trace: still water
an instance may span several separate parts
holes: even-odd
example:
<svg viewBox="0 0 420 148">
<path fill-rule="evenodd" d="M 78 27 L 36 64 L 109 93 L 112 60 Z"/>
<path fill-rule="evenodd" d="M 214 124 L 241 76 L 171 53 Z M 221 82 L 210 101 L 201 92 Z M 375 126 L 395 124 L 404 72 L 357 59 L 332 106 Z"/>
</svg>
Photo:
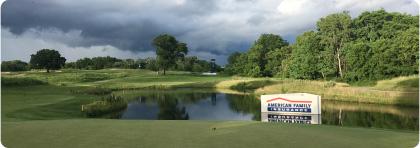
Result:
<svg viewBox="0 0 420 148">
<path fill-rule="evenodd" d="M 129 100 L 127 108 L 123 110 L 107 116 L 107 118 L 130 119 L 157 120 L 250 120 L 261 121 L 261 116 L 269 116 L 260 112 L 260 102 L 255 95 L 244 95 L 217 93 L 201 90 L 168 90 L 166 91 L 126 91 L 116 92 L 115 94 L 123 97 Z M 376 128 L 394 129 L 413 130 L 418 131 L 419 125 L 418 108 L 410 107 L 403 107 L 388 105 L 366 104 L 322 100 L 321 116 L 319 117 L 323 125 L 350 126 Z"/>
</svg>

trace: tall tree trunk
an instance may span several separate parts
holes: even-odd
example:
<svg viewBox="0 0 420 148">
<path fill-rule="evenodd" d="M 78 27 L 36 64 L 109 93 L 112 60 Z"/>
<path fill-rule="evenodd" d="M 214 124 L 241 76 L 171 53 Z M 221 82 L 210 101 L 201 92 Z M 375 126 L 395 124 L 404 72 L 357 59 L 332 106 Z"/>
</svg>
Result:
<svg viewBox="0 0 420 148">
<path fill-rule="evenodd" d="M 163 75 L 166 75 L 166 71 L 164 67 L 163 70 Z"/>
<path fill-rule="evenodd" d="M 343 76 L 342 71 L 342 67 L 341 63 L 340 54 L 338 50 L 337 55 L 338 65 L 340 78 L 344 77 Z"/>
<path fill-rule="evenodd" d="M 49 73 L 50 72 L 48 67 L 47 69 L 47 73 Z"/>
</svg>

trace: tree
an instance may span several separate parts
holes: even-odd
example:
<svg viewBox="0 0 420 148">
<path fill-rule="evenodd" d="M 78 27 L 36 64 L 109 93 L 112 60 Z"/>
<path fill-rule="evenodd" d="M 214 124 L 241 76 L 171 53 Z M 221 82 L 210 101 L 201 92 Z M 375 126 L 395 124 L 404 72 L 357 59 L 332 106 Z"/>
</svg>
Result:
<svg viewBox="0 0 420 148">
<path fill-rule="evenodd" d="M 266 65 L 268 62 L 268 58 L 267 53 L 276 49 L 280 49 L 283 47 L 288 45 L 288 42 L 281 37 L 282 36 L 271 34 L 262 34 L 257 41 L 253 44 L 251 48 L 247 54 L 248 59 L 245 71 L 246 75 L 251 76 L 257 77 L 260 76 L 273 76 L 272 72 L 268 69 L 266 69 Z"/>
<path fill-rule="evenodd" d="M 276 49 L 267 53 L 267 58 L 266 71 L 268 71 L 274 76 L 284 76 L 285 73 L 284 72 L 283 61 L 287 59 L 287 57 L 289 57 L 292 51 L 292 50 L 291 46 L 284 46 L 284 47 Z"/>
<path fill-rule="evenodd" d="M 63 56 L 62 58 L 60 54 L 58 51 L 50 49 L 42 49 L 38 51 L 37 52 L 37 53 L 31 55 L 30 63 L 32 68 L 41 69 L 46 69 L 47 71 L 48 74 L 49 72 L 49 70 L 55 70 L 59 69 L 64 66 L 66 60 Z"/>
<path fill-rule="evenodd" d="M 177 59 L 182 58 L 187 54 L 188 50 L 186 43 L 181 43 L 177 41 L 175 37 L 172 36 L 167 34 L 163 34 L 158 36 L 154 39 L 152 44 L 156 47 L 157 61 L 158 66 L 163 69 L 163 74 L 165 75 L 167 69 L 175 64 Z"/>
<path fill-rule="evenodd" d="M 320 56 L 320 49 L 322 49 L 320 43 L 320 38 L 315 32 L 311 31 L 298 36 L 295 44 L 293 47 L 293 49 L 290 61 L 289 69 L 289 73 L 291 77 L 299 79 L 315 79 L 319 78 L 322 74 L 320 72 L 320 66 L 319 64 L 321 60 Z"/>
<path fill-rule="evenodd" d="M 343 77 L 344 74 L 343 69 L 343 63 L 344 63 L 342 55 L 343 53 L 342 49 L 344 44 L 349 41 L 350 41 L 351 25 L 351 18 L 347 11 L 342 13 L 340 13 L 332 14 L 320 19 L 321 20 L 317 22 L 317 26 L 320 36 L 321 34 L 321 41 L 330 52 L 326 52 L 326 53 L 330 53 L 334 55 L 336 62 L 338 74 L 339 77 Z"/>
<path fill-rule="evenodd" d="M 228 60 L 228 62 L 225 67 L 225 72 L 232 75 L 237 74 L 238 74 L 242 73 L 242 69 L 241 66 L 240 68 L 241 64 L 239 64 L 241 56 L 243 55 L 243 53 L 235 52 L 233 53 L 229 56 L 227 62 Z"/>
</svg>

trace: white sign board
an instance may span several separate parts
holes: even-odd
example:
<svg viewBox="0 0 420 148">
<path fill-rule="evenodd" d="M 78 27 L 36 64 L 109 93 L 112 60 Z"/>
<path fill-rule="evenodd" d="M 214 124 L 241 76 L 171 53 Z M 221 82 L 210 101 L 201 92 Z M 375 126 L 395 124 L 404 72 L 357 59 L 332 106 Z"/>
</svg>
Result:
<svg viewBox="0 0 420 148">
<path fill-rule="evenodd" d="M 261 98 L 261 112 L 275 113 L 290 114 L 321 114 L 321 96 L 305 93 L 293 93 L 291 94 L 284 94 L 266 95 L 262 95 Z"/>
<path fill-rule="evenodd" d="M 307 114 L 295 115 L 276 113 L 266 112 L 262 112 L 261 115 L 261 121 L 264 122 L 271 122 L 290 123 L 309 124 L 321 124 L 321 114 Z"/>
</svg>

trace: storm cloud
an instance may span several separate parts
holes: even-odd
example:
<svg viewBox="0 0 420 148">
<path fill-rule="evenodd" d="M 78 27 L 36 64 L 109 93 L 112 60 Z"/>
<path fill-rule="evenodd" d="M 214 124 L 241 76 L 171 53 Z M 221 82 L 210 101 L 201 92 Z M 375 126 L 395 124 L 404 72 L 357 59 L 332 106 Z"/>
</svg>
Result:
<svg viewBox="0 0 420 148">
<path fill-rule="evenodd" d="M 102 55 L 108 51 L 111 56 L 122 57 L 128 55 L 141 57 L 150 56 L 154 49 L 151 45 L 152 38 L 160 34 L 167 33 L 175 36 L 179 40 L 188 44 L 191 55 L 195 55 L 206 59 L 215 58 L 223 64 L 227 55 L 235 51 L 243 51 L 249 48 L 253 41 L 262 33 L 272 33 L 281 35 L 292 43 L 297 35 L 305 31 L 315 28 L 315 24 L 318 19 L 328 14 L 348 10 L 354 17 L 363 11 L 376 10 L 382 8 L 387 10 L 414 14 L 418 14 L 418 8 L 416 2 L 409 0 L 398 1 L 392 0 L 284 0 L 177 0 L 170 1 L 166 0 L 79 0 L 9 0 L 2 4 L 1 14 L 2 40 L 2 59 L 26 59 L 32 53 L 23 53 L 18 50 L 36 50 L 31 48 L 61 48 L 57 50 L 74 51 L 76 52 L 64 52 L 74 60 L 86 56 Z"/>
</svg>

